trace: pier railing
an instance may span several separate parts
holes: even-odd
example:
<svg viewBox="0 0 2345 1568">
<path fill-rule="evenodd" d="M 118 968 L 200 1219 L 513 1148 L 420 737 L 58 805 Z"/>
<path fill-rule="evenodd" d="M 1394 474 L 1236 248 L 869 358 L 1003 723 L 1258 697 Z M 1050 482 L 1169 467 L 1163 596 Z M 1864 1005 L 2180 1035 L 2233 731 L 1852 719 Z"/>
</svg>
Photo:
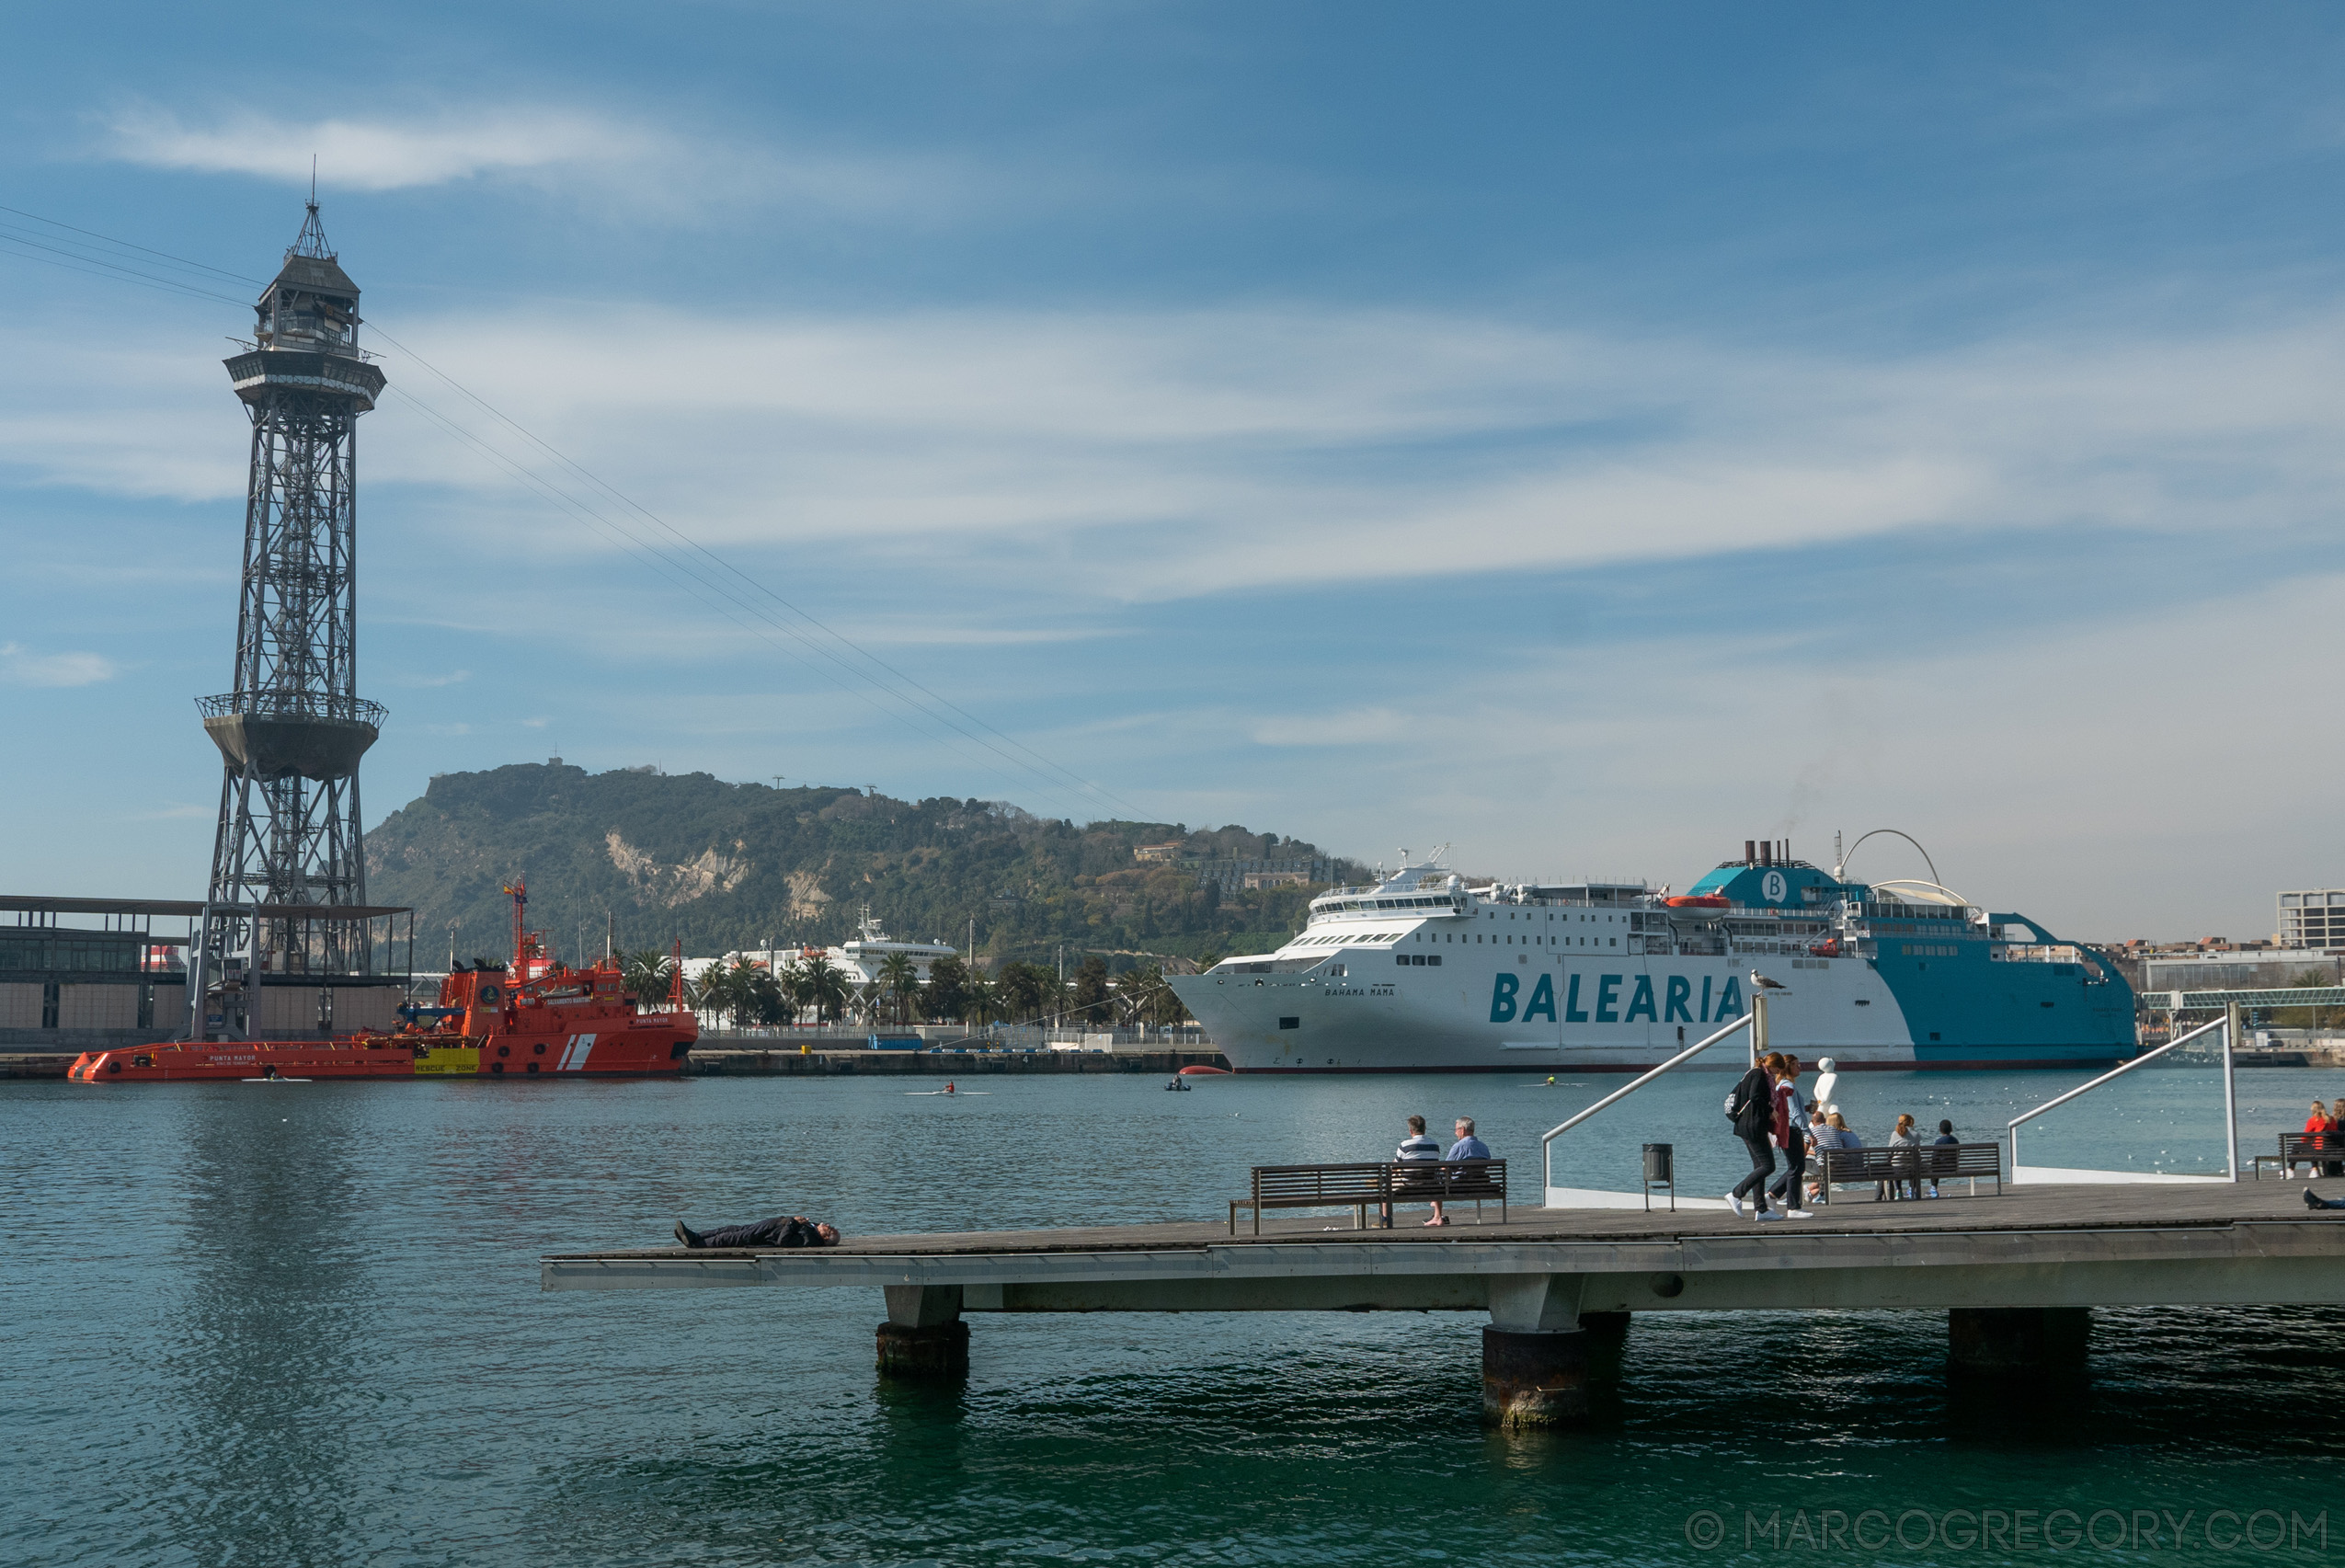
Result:
<svg viewBox="0 0 2345 1568">
<path fill-rule="evenodd" d="M 2019 1126 L 2109 1082 L 2212 1031 L 2222 1030 L 2222 1060 L 2226 1136 L 2226 1179 L 2236 1183 L 2238 1178 L 2237 1134 L 2234 1071 L 2234 1013 L 2198 1026 L 2089 1082 L 2027 1111 L 2008 1125 L 2012 1180 L 2020 1181 Z"/>
<path fill-rule="evenodd" d="M 1754 1061 L 1763 1051 L 1765 1034 L 1765 999 L 1763 994 L 1752 998 L 1752 1011 L 1603 1098 L 1542 1135 L 1543 1187 L 1553 1188 L 1552 1148 L 1561 1136 L 1702 1052 L 1740 1032 L 1750 1031 Z"/>
</svg>

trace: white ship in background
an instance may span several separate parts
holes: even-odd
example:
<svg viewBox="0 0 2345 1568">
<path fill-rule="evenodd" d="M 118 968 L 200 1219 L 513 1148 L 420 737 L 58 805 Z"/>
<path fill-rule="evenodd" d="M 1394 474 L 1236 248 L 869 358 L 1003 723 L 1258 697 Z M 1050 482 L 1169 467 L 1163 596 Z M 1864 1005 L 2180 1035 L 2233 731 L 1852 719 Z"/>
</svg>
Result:
<svg viewBox="0 0 2345 1568">
<path fill-rule="evenodd" d="M 1623 1070 L 1649 1068 L 1744 1013 L 1755 970 L 1786 988 L 1769 995 L 1769 1043 L 1810 1060 L 1832 1055 L 1841 1067 L 1980 1069 L 2112 1063 L 2134 1054 L 2133 993 L 2112 962 L 2014 913 L 1987 913 L 1932 882 L 1852 883 L 1755 841 L 1679 896 L 1640 884 L 1468 885 L 1437 863 L 1413 864 L 1375 887 L 1336 888 L 1312 901 L 1308 926 L 1275 953 L 1237 956 L 1170 984 L 1239 1072 Z"/>
</svg>

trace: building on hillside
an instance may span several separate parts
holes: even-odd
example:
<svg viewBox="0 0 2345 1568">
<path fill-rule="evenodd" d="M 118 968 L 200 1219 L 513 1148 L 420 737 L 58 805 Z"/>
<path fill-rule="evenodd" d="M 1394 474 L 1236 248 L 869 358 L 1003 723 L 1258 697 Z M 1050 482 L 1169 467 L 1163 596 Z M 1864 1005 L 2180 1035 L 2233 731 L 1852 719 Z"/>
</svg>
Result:
<svg viewBox="0 0 2345 1568">
<path fill-rule="evenodd" d="M 2278 915 L 2277 940 L 2281 946 L 2290 948 L 2345 948 L 2345 889 L 2321 889 L 2282 891 L 2277 896 Z"/>
<path fill-rule="evenodd" d="M 1337 880 L 1337 863 L 1327 858 L 1253 859 L 1197 860 L 1182 863 L 1194 874 L 1197 886 L 1218 885 L 1225 895 L 1249 887 L 1273 886 L 1290 880 L 1296 884 L 1332 884 Z M 1277 878 L 1274 880 L 1253 880 L 1249 878 Z"/>
<path fill-rule="evenodd" d="M 1174 863 L 1180 858 L 1184 844 L 1181 840 L 1161 843 L 1138 846 L 1134 849 L 1135 860 L 1143 863 Z"/>
<path fill-rule="evenodd" d="M 1247 889 L 1253 889 L 1283 886 L 1306 886 L 1310 879 L 1304 872 L 1289 870 L 1251 872 L 1242 874 L 1241 886 Z"/>
</svg>

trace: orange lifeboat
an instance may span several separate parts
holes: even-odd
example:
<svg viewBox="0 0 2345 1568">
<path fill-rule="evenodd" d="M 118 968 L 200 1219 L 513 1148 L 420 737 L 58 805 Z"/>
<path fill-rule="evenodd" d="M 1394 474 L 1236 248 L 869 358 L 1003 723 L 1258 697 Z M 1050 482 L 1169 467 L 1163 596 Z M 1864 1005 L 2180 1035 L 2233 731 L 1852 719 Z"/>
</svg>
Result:
<svg viewBox="0 0 2345 1568">
<path fill-rule="evenodd" d="M 1717 894 L 1668 896 L 1662 900 L 1666 907 L 1673 909 L 1694 910 L 1723 910 L 1732 906 L 1726 896 Z"/>
</svg>

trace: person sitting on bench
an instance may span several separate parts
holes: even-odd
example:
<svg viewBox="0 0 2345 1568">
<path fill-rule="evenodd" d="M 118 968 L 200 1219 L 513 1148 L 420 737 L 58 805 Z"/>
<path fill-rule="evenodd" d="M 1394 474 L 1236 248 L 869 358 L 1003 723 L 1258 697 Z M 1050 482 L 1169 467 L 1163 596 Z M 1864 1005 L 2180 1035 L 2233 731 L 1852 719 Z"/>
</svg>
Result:
<svg viewBox="0 0 2345 1568">
<path fill-rule="evenodd" d="M 687 1249 L 828 1247 L 838 1245 L 841 1235 L 833 1225 L 811 1221 L 803 1216 L 777 1217 L 755 1224 L 720 1228 L 704 1232 L 693 1231 L 680 1219 L 673 1230 L 677 1238 Z"/>
<path fill-rule="evenodd" d="M 1394 1163 L 1401 1165 L 1440 1162 L 1442 1152 L 1440 1145 L 1427 1135 L 1425 1118 L 1420 1115 L 1410 1115 L 1406 1119 L 1409 1135 L 1401 1142 L 1394 1155 Z M 1420 1175 L 1403 1171 L 1395 1173 L 1395 1193 L 1420 1190 L 1434 1184 Z M 1393 1223 L 1392 1205 L 1387 1204 L 1381 1207 L 1381 1219 L 1389 1229 Z M 1434 1206 L 1435 1218 L 1424 1222 L 1428 1225 L 1439 1224 L 1440 1207 L 1436 1201 Z"/>
</svg>

